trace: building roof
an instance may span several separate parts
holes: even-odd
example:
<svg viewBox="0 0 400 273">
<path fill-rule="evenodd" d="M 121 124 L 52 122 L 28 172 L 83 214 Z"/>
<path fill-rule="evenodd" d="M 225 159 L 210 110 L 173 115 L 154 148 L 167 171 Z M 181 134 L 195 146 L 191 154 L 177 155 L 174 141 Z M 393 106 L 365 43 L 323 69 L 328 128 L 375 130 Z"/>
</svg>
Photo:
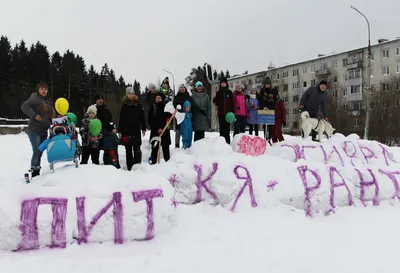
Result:
<svg viewBox="0 0 400 273">
<path fill-rule="evenodd" d="M 344 54 L 358 51 L 367 49 L 367 46 L 363 47 L 362 47 L 345 51 L 333 53 L 325 55 L 319 57 L 301 61 L 274 68 L 270 69 L 263 70 L 256 72 L 250 73 L 245 75 L 241 75 L 230 78 L 227 80 L 229 81 L 246 77 L 251 76 L 258 74 L 276 70 L 280 69 L 284 69 L 293 66 L 306 63 L 329 58 L 337 56 Z M 376 48 L 374 47 L 381 46 L 387 44 L 389 44 L 395 42 L 400 42 L 400 37 L 395 38 L 397 39 L 389 40 L 384 42 L 378 43 L 371 45 L 371 49 Z"/>
</svg>

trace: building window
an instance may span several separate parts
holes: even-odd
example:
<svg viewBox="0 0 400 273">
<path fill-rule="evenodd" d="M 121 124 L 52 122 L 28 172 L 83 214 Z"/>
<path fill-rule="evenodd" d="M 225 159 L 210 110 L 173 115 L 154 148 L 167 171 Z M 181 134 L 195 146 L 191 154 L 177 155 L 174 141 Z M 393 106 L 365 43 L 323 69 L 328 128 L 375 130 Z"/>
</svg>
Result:
<svg viewBox="0 0 400 273">
<path fill-rule="evenodd" d="M 307 67 L 303 68 L 303 74 L 306 74 L 307 72 Z"/>
<path fill-rule="evenodd" d="M 343 108 L 346 112 L 348 109 L 348 104 L 344 104 L 343 107 Z"/>
<path fill-rule="evenodd" d="M 334 77 L 334 82 L 337 83 L 338 79 L 336 75 Z"/>
<path fill-rule="evenodd" d="M 251 85 L 252 83 L 252 79 L 248 79 L 248 84 Z"/>
<path fill-rule="evenodd" d="M 382 75 L 388 75 L 390 71 L 389 68 L 389 66 L 384 66 L 382 69 Z"/>
<path fill-rule="evenodd" d="M 289 97 L 285 96 L 283 97 L 284 103 L 288 103 L 288 98 Z"/>
<path fill-rule="evenodd" d="M 343 96 L 347 96 L 347 89 L 344 89 L 343 92 Z"/>
<path fill-rule="evenodd" d="M 311 73 L 314 73 L 315 71 L 315 65 L 314 65 L 310 67 Z"/>
<path fill-rule="evenodd" d="M 355 118 L 353 121 L 354 126 L 361 126 L 361 122 L 359 118 Z"/>
<path fill-rule="evenodd" d="M 230 88 L 233 88 L 233 83 L 231 83 L 229 84 Z"/>
<path fill-rule="evenodd" d="M 395 51 L 396 51 L 396 56 L 400 56 L 400 47 L 397 47 Z"/>
<path fill-rule="evenodd" d="M 276 75 L 276 79 L 280 80 L 278 79 L 280 79 L 280 74 L 278 72 Z"/>
<path fill-rule="evenodd" d="M 396 69 L 396 73 L 400 73 L 400 63 L 397 63 Z"/>
<path fill-rule="evenodd" d="M 298 89 L 299 87 L 299 82 L 293 82 L 293 89 Z"/>
<path fill-rule="evenodd" d="M 299 70 L 298 69 L 294 69 L 293 72 L 293 76 L 297 76 L 299 74 Z"/>
<path fill-rule="evenodd" d="M 361 78 L 361 70 L 359 67 L 358 69 L 350 70 L 349 73 L 349 77 L 347 78 L 351 79 L 354 79 Z"/>
<path fill-rule="evenodd" d="M 303 87 L 307 87 L 307 81 L 304 81 L 303 83 Z"/>
<path fill-rule="evenodd" d="M 284 71 L 286 72 L 283 72 L 283 78 L 287 78 L 288 76 L 288 71 Z"/>
<path fill-rule="evenodd" d="M 288 84 L 284 84 L 283 87 L 283 92 L 288 91 Z"/>
<path fill-rule="evenodd" d="M 343 67 L 347 66 L 348 61 L 347 58 L 345 58 L 341 61 L 343 61 Z"/>
<path fill-rule="evenodd" d="M 296 95 L 294 96 L 293 97 L 293 102 L 298 102 L 299 101 L 299 97 L 300 96 Z"/>
<path fill-rule="evenodd" d="M 362 103 L 360 102 L 355 102 L 353 105 L 353 109 L 354 111 L 358 111 L 361 110 L 362 106 Z"/>
<path fill-rule="evenodd" d="M 337 90 L 333 90 L 332 92 L 332 96 L 333 98 L 338 96 L 338 91 Z"/>
<path fill-rule="evenodd" d="M 342 81 L 345 82 L 347 81 L 347 75 L 348 74 L 344 73 L 342 75 Z"/>
<path fill-rule="evenodd" d="M 389 89 L 389 83 L 382 83 L 382 90 L 384 91 L 388 91 Z"/>
<path fill-rule="evenodd" d="M 352 85 L 350 88 L 350 93 L 353 94 L 357 94 L 361 92 L 361 86 L 359 85 Z"/>
<path fill-rule="evenodd" d="M 382 58 L 389 58 L 389 49 L 385 49 L 383 50 L 382 51 Z"/>
<path fill-rule="evenodd" d="M 311 85 L 315 85 L 315 79 L 314 79 L 312 80 L 311 81 Z"/>
<path fill-rule="evenodd" d="M 292 109 L 292 114 L 295 115 L 299 113 L 298 110 L 299 109 Z"/>
<path fill-rule="evenodd" d="M 292 127 L 292 129 L 298 129 L 298 122 L 293 122 Z"/>
<path fill-rule="evenodd" d="M 332 68 L 336 68 L 337 66 L 337 60 L 333 60 L 332 63 Z"/>
<path fill-rule="evenodd" d="M 395 102 L 395 106 L 396 108 L 400 107 L 400 99 L 396 99 Z"/>
</svg>

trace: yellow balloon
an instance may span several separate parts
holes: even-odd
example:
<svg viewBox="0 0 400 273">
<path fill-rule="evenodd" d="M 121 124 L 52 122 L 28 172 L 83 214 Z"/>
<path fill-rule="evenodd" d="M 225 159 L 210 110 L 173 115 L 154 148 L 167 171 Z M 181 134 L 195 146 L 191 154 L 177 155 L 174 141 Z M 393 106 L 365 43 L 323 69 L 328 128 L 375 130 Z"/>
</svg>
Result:
<svg viewBox="0 0 400 273">
<path fill-rule="evenodd" d="M 60 115 L 64 115 L 68 112 L 69 108 L 69 102 L 64 98 L 60 98 L 56 100 L 55 105 L 56 110 Z"/>
</svg>

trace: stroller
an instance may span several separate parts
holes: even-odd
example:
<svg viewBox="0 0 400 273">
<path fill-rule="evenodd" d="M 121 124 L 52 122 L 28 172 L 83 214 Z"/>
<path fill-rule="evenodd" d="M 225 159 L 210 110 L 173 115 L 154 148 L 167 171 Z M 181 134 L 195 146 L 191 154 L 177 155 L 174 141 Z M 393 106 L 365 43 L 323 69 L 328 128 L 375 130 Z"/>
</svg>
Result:
<svg viewBox="0 0 400 273">
<path fill-rule="evenodd" d="M 75 126 L 73 123 L 69 123 L 67 117 L 52 119 L 53 124 L 50 130 L 50 137 L 45 140 L 38 148 L 42 152 L 47 149 L 47 157 L 50 164 L 50 171 L 54 173 L 54 163 L 60 162 L 73 161 L 75 164 L 75 168 L 79 167 L 79 153 L 77 152 L 77 148 L 79 145 L 76 134 L 75 130 Z"/>
</svg>

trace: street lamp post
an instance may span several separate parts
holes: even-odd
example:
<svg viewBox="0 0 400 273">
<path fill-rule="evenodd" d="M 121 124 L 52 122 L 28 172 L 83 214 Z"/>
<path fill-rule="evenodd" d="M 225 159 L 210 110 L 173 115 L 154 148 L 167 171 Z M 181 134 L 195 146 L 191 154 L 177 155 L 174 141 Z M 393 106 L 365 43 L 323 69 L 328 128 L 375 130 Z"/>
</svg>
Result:
<svg viewBox="0 0 400 273">
<path fill-rule="evenodd" d="M 368 54 L 367 59 L 368 57 L 368 63 L 367 65 L 368 69 L 367 88 L 368 88 L 367 92 L 363 92 L 366 94 L 366 102 L 365 109 L 366 113 L 365 118 L 364 139 L 368 141 L 369 131 L 370 110 L 369 100 L 371 89 L 371 59 L 372 57 L 371 52 L 370 31 L 370 25 L 369 21 L 365 15 L 352 5 L 351 8 L 364 17 L 367 23 L 368 29 Z"/>
<path fill-rule="evenodd" d="M 165 69 L 161 69 L 164 71 L 168 73 L 172 76 L 173 82 L 173 88 L 174 94 L 175 96 L 175 91 L 176 93 L 175 88 L 175 84 L 174 75 L 169 71 Z"/>
</svg>

